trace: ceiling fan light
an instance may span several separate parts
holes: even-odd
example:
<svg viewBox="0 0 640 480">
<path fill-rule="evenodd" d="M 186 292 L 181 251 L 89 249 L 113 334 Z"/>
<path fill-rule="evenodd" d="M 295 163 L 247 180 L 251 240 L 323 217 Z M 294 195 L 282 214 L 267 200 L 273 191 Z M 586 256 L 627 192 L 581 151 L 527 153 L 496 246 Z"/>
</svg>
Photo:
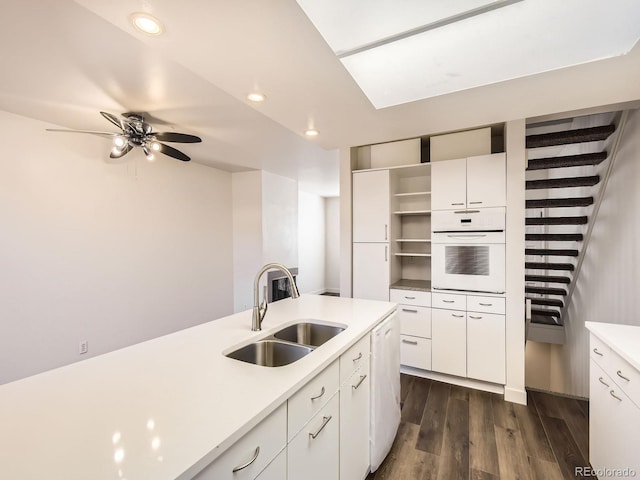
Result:
<svg viewBox="0 0 640 480">
<path fill-rule="evenodd" d="M 155 155 L 152 153 L 150 153 L 146 155 L 146 159 L 150 162 L 153 162 L 155 159 Z"/>
<path fill-rule="evenodd" d="M 160 145 L 158 142 L 152 142 L 151 145 L 151 149 L 154 151 L 160 151 L 161 146 Z"/>
<path fill-rule="evenodd" d="M 122 151 L 117 145 L 114 145 L 113 149 L 112 147 L 112 153 L 115 155 L 119 155 L 123 152 Z"/>
<path fill-rule="evenodd" d="M 133 13 L 130 18 L 135 28 L 144 33 L 151 35 L 157 35 L 162 34 L 164 30 L 162 25 L 160 21 L 156 18 L 146 13 Z"/>
<path fill-rule="evenodd" d="M 116 147 L 121 148 L 125 145 L 126 142 L 124 138 L 119 136 L 114 138 L 114 143 Z"/>
</svg>

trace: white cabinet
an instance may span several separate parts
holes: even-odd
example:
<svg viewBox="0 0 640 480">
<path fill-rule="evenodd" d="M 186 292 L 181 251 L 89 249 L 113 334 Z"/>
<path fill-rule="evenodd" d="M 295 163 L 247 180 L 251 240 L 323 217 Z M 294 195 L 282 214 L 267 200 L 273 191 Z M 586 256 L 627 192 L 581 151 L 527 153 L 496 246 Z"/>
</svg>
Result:
<svg viewBox="0 0 640 480">
<path fill-rule="evenodd" d="M 502 153 L 458 159 L 434 162 L 432 166 L 432 210 L 450 210 L 506 206 L 506 155 Z"/>
<path fill-rule="evenodd" d="M 287 466 L 288 480 L 338 480 L 339 476 L 339 394 L 334 394 L 330 401 L 313 417 L 288 445 Z"/>
<path fill-rule="evenodd" d="M 261 472 L 255 480 L 283 480 L 287 478 L 287 461 L 286 450 L 280 453 L 266 468 L 266 469 Z"/>
<path fill-rule="evenodd" d="M 389 170 L 377 170 L 377 171 L 353 172 L 353 242 L 385 242 L 389 240 L 390 197 Z"/>
<path fill-rule="evenodd" d="M 454 310 L 447 310 L 435 308 L 432 311 L 432 370 L 438 372 L 462 377 L 466 377 L 466 343 L 467 339 L 466 324 L 466 312 Z"/>
<path fill-rule="evenodd" d="M 400 357 L 401 365 L 427 370 L 431 370 L 431 335 L 432 329 L 431 292 L 397 289 L 390 289 L 390 300 L 398 303 L 397 315 L 400 322 Z"/>
<path fill-rule="evenodd" d="M 467 377 L 501 384 L 505 384 L 505 316 L 491 313 L 467 312 Z"/>
<path fill-rule="evenodd" d="M 382 243 L 353 243 L 353 297 L 356 298 L 388 301 L 389 295 L 389 282 L 390 278 L 389 257 L 389 249 L 388 244 Z"/>
<path fill-rule="evenodd" d="M 369 343 L 369 335 L 364 339 L 367 343 L 366 350 L 362 348 L 355 350 L 351 349 L 341 357 L 341 367 L 345 364 L 345 370 L 352 373 L 342 385 L 340 391 L 340 479 L 347 480 L 361 480 L 365 478 L 369 470 L 369 453 L 370 395 Z M 352 367 L 357 362 L 358 366 L 355 371 L 351 371 Z"/>
</svg>

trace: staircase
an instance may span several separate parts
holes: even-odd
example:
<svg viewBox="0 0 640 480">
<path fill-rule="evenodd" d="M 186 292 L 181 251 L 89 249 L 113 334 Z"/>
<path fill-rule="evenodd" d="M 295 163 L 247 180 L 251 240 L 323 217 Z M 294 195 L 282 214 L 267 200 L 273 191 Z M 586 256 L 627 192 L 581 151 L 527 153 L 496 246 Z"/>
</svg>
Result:
<svg viewBox="0 0 640 480">
<path fill-rule="evenodd" d="M 608 159 L 607 147 L 611 146 L 610 136 L 617 130 L 612 119 L 614 114 L 609 114 L 551 123 L 527 126 L 526 148 L 529 160 L 526 175 L 525 294 L 530 306 L 530 318 L 527 329 L 527 339 L 549 343 L 564 343 L 563 319 L 573 287 L 576 271 L 581 264 L 585 239 Z M 575 128 L 575 123 L 592 123 L 603 120 L 609 123 L 585 128 Z"/>
</svg>

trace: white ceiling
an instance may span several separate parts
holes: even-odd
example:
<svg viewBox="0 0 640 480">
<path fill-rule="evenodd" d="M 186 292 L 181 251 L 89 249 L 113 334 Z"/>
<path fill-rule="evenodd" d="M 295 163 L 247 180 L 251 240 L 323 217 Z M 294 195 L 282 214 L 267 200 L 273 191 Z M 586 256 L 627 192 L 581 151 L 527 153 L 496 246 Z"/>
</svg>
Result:
<svg viewBox="0 0 640 480">
<path fill-rule="evenodd" d="M 4 0 L 0 20 L 0 57 L 3 63 L 0 78 L 0 109 L 69 128 L 107 130 L 111 126 L 97 113 L 102 110 L 114 113 L 145 111 L 156 129 L 201 135 L 203 143 L 181 147 L 194 161 L 233 171 L 258 168 L 299 179 L 301 188 L 323 195 L 338 194 L 338 154 L 335 148 L 382 142 L 497 123 L 513 119 L 535 117 L 640 99 L 640 48 L 636 47 L 627 55 L 377 110 L 373 107 L 294 0 L 109 0 Z M 147 11 L 162 20 L 167 32 L 152 38 L 135 31 L 127 19 L 135 11 Z M 246 100 L 246 94 L 256 88 L 267 94 L 267 102 L 255 106 Z M 307 139 L 302 132 L 314 125 L 321 133 L 316 139 Z"/>
</svg>

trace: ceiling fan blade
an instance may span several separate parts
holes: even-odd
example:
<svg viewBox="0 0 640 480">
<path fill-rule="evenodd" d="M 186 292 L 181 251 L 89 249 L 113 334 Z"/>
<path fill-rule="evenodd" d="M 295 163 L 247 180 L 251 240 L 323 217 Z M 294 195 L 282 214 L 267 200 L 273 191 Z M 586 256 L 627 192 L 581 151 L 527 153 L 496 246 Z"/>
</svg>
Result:
<svg viewBox="0 0 640 480">
<path fill-rule="evenodd" d="M 160 148 L 159 152 L 169 156 L 185 162 L 190 161 L 190 157 L 178 150 L 170 146 L 160 143 L 159 142 Z"/>
<path fill-rule="evenodd" d="M 101 111 L 100 114 L 106 119 L 122 130 L 123 130 L 124 132 L 125 128 L 124 124 L 121 119 L 110 113 Z"/>
<path fill-rule="evenodd" d="M 133 149 L 133 148 L 130 144 L 126 144 L 123 148 L 122 150 L 115 152 L 117 151 L 112 150 L 110 154 L 110 158 L 115 159 L 120 158 L 127 154 L 129 151 Z"/>
<path fill-rule="evenodd" d="M 183 143 L 198 143 L 202 141 L 200 137 L 195 136 L 186 134 L 170 132 L 160 132 L 152 134 L 157 140 L 161 141 Z"/>
<path fill-rule="evenodd" d="M 103 132 L 95 131 L 76 130 L 64 129 L 46 129 L 46 131 L 56 132 L 77 133 L 82 133 L 91 134 L 110 137 L 118 136 L 122 136 L 122 133 Z"/>
</svg>

